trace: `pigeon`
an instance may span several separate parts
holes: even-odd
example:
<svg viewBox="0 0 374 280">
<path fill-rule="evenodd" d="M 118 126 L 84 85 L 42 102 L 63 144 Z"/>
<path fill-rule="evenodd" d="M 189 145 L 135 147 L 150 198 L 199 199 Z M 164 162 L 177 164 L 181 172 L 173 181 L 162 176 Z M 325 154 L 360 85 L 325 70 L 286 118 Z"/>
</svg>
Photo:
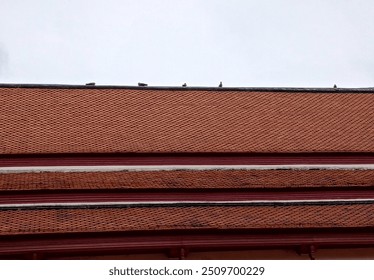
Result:
<svg viewBox="0 0 374 280">
<path fill-rule="evenodd" d="M 334 84 L 334 88 L 337 88 L 337 86 L 338 85 Z"/>
<path fill-rule="evenodd" d="M 220 82 L 219 87 L 222 87 L 223 86 L 222 82 Z"/>
<path fill-rule="evenodd" d="M 138 86 L 148 86 L 148 84 L 144 83 L 140 83 L 139 81 Z"/>
<path fill-rule="evenodd" d="M 187 84 L 185 83 L 181 86 L 183 87 L 187 87 Z"/>
</svg>

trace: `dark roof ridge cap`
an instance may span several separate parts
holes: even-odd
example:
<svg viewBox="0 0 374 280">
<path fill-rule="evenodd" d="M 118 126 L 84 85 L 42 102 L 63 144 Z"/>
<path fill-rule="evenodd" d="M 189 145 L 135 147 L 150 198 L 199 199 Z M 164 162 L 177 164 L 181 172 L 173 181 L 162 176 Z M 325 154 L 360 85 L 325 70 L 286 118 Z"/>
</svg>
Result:
<svg viewBox="0 0 374 280">
<path fill-rule="evenodd" d="M 305 87 L 214 87 L 192 86 L 187 87 L 177 86 L 141 86 L 119 85 L 83 85 L 61 84 L 24 84 L 4 83 L 0 83 L 0 88 L 40 88 L 63 89 L 120 89 L 143 90 L 160 90 L 183 91 L 249 91 L 256 92 L 254 91 L 263 92 L 299 92 L 322 93 L 374 93 L 374 87 L 358 88 L 329 88 L 317 87 L 313 88 Z"/>
</svg>

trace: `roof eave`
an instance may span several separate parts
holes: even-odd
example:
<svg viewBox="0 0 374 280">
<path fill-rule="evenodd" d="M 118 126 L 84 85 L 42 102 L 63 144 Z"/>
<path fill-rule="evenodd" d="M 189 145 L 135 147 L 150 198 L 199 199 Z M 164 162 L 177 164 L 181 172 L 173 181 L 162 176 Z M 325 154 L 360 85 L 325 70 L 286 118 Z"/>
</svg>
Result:
<svg viewBox="0 0 374 280">
<path fill-rule="evenodd" d="M 184 248 L 193 251 L 226 250 L 241 250 L 253 248 L 262 249 L 286 249 L 293 248 L 297 250 L 305 246 L 314 246 L 318 248 L 341 248 L 374 247 L 374 233 L 372 228 L 358 230 L 354 229 L 347 230 L 333 229 L 300 232 L 300 229 L 284 231 L 278 231 L 273 229 L 269 232 L 246 233 L 242 232 L 234 233 L 225 231 L 205 232 L 162 232 L 152 231 L 139 233 L 135 235 L 128 235 L 124 233 L 89 233 L 74 235 L 58 235 L 54 234 L 26 236 L 4 236 L 0 242 L 0 255 L 18 255 L 51 254 L 55 255 L 64 254 L 97 254 L 104 253 L 122 254 L 128 251 L 137 252 L 166 252 L 173 249 Z"/>
</svg>

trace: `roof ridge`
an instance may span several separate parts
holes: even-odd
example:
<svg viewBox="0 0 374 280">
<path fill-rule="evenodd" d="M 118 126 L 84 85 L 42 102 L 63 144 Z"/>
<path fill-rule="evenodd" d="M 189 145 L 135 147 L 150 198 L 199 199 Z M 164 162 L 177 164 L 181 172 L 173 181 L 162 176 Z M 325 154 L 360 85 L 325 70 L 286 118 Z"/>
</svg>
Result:
<svg viewBox="0 0 374 280">
<path fill-rule="evenodd" d="M 57 89 L 121 89 L 152 90 L 191 91 L 248 91 L 271 92 L 293 92 L 328 93 L 353 93 L 357 92 L 362 93 L 374 93 L 374 87 L 352 88 L 342 88 L 310 87 L 227 87 L 193 86 L 184 87 L 182 86 L 143 86 L 121 85 L 85 85 L 63 84 L 24 84 L 4 83 L 0 83 L 0 88 L 37 88 L 46 89 L 50 88 Z"/>
</svg>

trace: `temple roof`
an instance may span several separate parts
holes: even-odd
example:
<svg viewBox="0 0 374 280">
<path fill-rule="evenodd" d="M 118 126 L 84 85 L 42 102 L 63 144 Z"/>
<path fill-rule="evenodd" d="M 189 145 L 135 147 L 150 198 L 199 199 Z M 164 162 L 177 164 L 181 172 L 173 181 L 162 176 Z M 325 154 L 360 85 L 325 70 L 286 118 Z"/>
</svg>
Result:
<svg viewBox="0 0 374 280">
<path fill-rule="evenodd" d="M 245 152 L 270 153 L 333 152 L 374 152 L 374 122 L 372 121 L 374 104 L 374 90 L 370 89 L 333 90 L 293 89 L 262 89 L 218 88 L 196 88 L 100 87 L 61 87 L 0 85 L 0 101 L 2 108 L 0 115 L 0 154 L 83 153 L 138 153 Z"/>
</svg>

